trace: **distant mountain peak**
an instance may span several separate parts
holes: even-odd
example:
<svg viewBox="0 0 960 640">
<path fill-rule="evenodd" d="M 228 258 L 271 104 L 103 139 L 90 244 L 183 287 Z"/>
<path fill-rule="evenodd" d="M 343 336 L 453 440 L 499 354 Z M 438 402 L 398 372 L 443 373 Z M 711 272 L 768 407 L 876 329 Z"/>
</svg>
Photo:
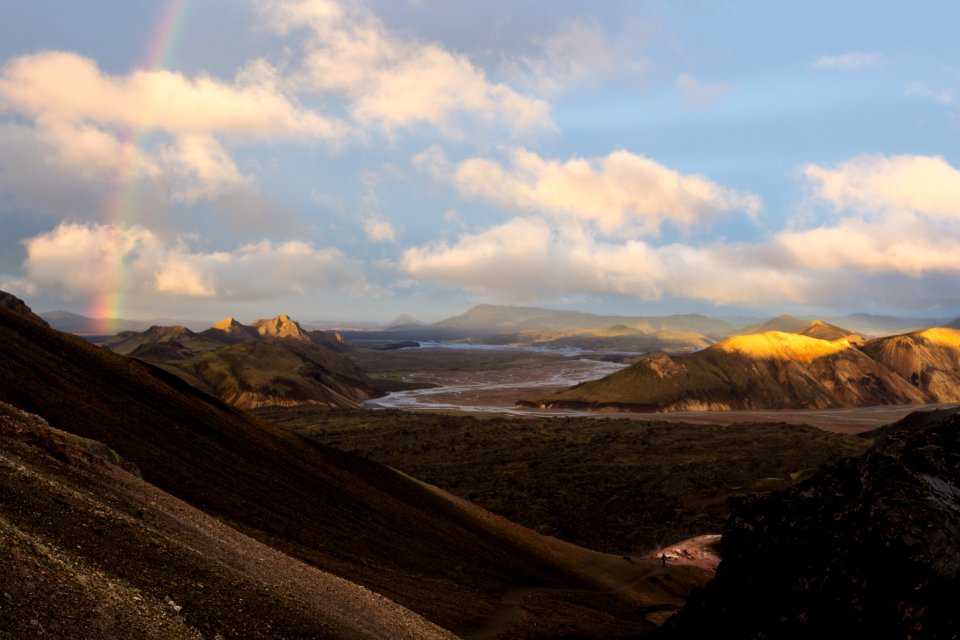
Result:
<svg viewBox="0 0 960 640">
<path fill-rule="evenodd" d="M 265 337 L 290 338 L 309 340 L 309 335 L 302 329 L 298 323 L 285 314 L 281 314 L 273 318 L 256 320 L 251 325 L 259 334 Z"/>
<path fill-rule="evenodd" d="M 213 324 L 211 328 L 227 332 L 229 332 L 243 326 L 243 325 L 236 320 L 233 316 L 228 316 L 227 318 Z"/>
<path fill-rule="evenodd" d="M 163 326 L 155 325 L 150 327 L 147 331 L 143 332 L 144 337 L 163 338 L 174 338 L 186 336 L 195 336 L 196 334 L 189 329 L 181 325 L 169 326 Z"/>
<path fill-rule="evenodd" d="M 421 326 L 426 324 L 408 314 L 402 314 L 393 319 L 387 326 L 390 327 L 416 325 Z"/>
<path fill-rule="evenodd" d="M 827 323 L 821 320 L 817 319 L 811 322 L 797 332 L 798 334 L 823 340 L 833 340 L 846 339 L 858 342 L 862 339 L 853 331 Z"/>
</svg>

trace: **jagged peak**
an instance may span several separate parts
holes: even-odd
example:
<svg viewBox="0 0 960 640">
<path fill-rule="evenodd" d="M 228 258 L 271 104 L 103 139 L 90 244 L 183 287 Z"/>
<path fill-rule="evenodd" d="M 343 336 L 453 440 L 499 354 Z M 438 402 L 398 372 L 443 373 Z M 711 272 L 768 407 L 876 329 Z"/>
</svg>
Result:
<svg viewBox="0 0 960 640">
<path fill-rule="evenodd" d="M 298 323 L 285 314 L 281 314 L 273 318 L 256 320 L 251 325 L 257 332 L 264 336 L 273 337 L 289 337 L 306 339 L 309 338 L 308 334 L 302 329 Z"/>
<path fill-rule="evenodd" d="M 228 332 L 228 331 L 244 326 L 232 316 L 228 316 L 227 318 L 213 324 L 210 328 Z"/>
<path fill-rule="evenodd" d="M 776 331 L 731 337 L 711 347 L 709 349 L 730 353 L 738 353 L 749 357 L 810 362 L 815 359 L 828 356 L 850 348 L 850 343 L 845 339 L 829 341 L 796 334 Z"/>
<path fill-rule="evenodd" d="M 4 291 L 0 291 L 0 306 L 20 315 L 28 318 L 45 326 L 49 326 L 45 320 L 33 312 L 31 308 L 22 300 L 14 295 Z"/>
<path fill-rule="evenodd" d="M 193 331 L 182 325 L 165 326 L 159 325 L 153 325 L 144 332 L 144 335 L 160 337 L 176 336 L 191 335 L 195 335 Z"/>
</svg>

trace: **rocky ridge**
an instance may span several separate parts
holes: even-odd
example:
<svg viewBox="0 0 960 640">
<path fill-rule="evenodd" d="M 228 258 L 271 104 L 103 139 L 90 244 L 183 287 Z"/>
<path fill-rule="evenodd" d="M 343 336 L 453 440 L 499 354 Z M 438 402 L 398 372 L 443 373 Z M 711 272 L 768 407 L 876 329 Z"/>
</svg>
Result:
<svg viewBox="0 0 960 640">
<path fill-rule="evenodd" d="M 954 639 L 960 626 L 960 469 L 960 415 L 955 410 L 914 415 L 872 434 L 878 444 L 864 455 L 826 465 L 814 477 L 786 491 L 735 501 L 723 532 L 720 563 L 715 580 L 696 593 L 668 625 L 665 637 L 809 638 L 813 637 Z"/>
<path fill-rule="evenodd" d="M 677 355 L 657 353 L 643 357 L 629 367 L 604 378 L 575 386 L 532 404 L 545 408 L 576 408 L 651 411 L 759 409 L 816 409 L 881 405 L 960 402 L 960 330 L 937 328 L 862 342 L 856 335 L 828 341 L 797 333 L 774 331 L 732 337 L 696 353 Z"/>
</svg>

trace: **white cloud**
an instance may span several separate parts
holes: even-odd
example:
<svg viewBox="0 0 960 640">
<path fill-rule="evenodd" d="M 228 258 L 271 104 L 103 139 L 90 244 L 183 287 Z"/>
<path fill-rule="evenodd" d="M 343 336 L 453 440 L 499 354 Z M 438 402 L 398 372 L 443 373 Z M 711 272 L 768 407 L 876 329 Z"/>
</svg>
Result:
<svg viewBox="0 0 960 640">
<path fill-rule="evenodd" d="M 448 286 L 487 294 L 505 302 L 531 302 L 568 294 L 615 295 L 641 300 L 654 300 L 666 296 L 703 300 L 719 304 L 803 301 L 810 288 L 803 276 L 764 264 L 762 260 L 745 257 L 743 248 L 719 244 L 696 248 L 677 244 L 655 247 L 639 240 L 605 241 L 595 238 L 584 228 L 558 227 L 549 221 L 538 218 L 515 218 L 477 234 L 462 234 L 455 243 L 442 242 L 408 249 L 403 256 L 401 268 L 414 277 Z"/>
<path fill-rule="evenodd" d="M 55 122 L 141 129 L 156 129 L 175 135 L 201 135 L 224 134 L 242 138 L 299 138 L 303 136 L 327 140 L 338 140 L 348 133 L 347 125 L 300 107 L 269 84 L 230 85 L 210 77 L 187 78 L 175 72 L 137 70 L 125 76 L 111 76 L 102 72 L 94 61 L 70 52 L 48 51 L 11 59 L 0 72 L 0 109 L 25 114 L 41 124 Z"/>
<path fill-rule="evenodd" d="M 867 221 L 858 217 L 845 218 L 837 223 L 803 231 L 784 231 L 776 239 L 801 267 L 819 270 L 851 269 L 864 273 L 898 273 L 918 277 L 928 272 L 960 272 L 960 232 L 955 223 L 940 224 L 913 213 L 886 214 L 880 221 Z"/>
<path fill-rule="evenodd" d="M 887 211 L 913 211 L 940 218 L 960 219 L 960 171 L 940 156 L 882 155 L 867 155 L 857 157 L 831 168 L 810 164 L 802 167 L 802 173 L 811 183 L 817 196 L 833 205 L 838 210 L 848 209 L 874 216 Z"/>
<path fill-rule="evenodd" d="M 815 196 L 831 205 L 837 213 L 837 219 L 812 229 L 782 231 L 776 240 L 800 267 L 821 271 L 850 270 L 865 274 L 900 274 L 915 278 L 929 275 L 960 272 L 960 171 L 939 156 L 898 156 L 868 155 L 857 157 L 832 167 L 810 164 L 802 168 L 802 175 L 810 181 Z"/>
<path fill-rule="evenodd" d="M 585 237 L 566 237 L 542 219 L 516 218 L 476 235 L 463 234 L 455 244 L 441 243 L 407 249 L 403 254 L 402 269 L 417 278 L 491 294 L 501 299 L 512 302 L 547 298 L 559 292 L 617 293 L 643 299 L 657 297 L 659 293 L 656 284 L 662 267 L 642 242 L 633 242 L 622 245 L 598 244 Z"/>
<path fill-rule="evenodd" d="M 822 55 L 812 62 L 811 66 L 818 69 L 844 71 L 852 71 L 877 66 L 883 64 L 886 60 L 882 54 L 875 52 L 849 52 L 837 55 Z"/>
<path fill-rule="evenodd" d="M 940 157 L 908 156 L 862 156 L 829 168 L 811 164 L 801 168 L 817 196 L 836 210 L 832 220 L 812 228 L 783 229 L 753 243 L 711 242 L 703 244 L 667 244 L 660 246 L 635 239 L 601 238 L 586 219 L 520 217 L 478 233 L 463 233 L 456 241 L 428 244 L 406 250 L 400 267 L 414 277 L 451 287 L 461 287 L 509 302 L 529 302 L 567 295 L 617 295 L 644 301 L 666 297 L 710 302 L 715 304 L 845 306 L 852 300 L 867 301 L 884 306 L 957 304 L 952 284 L 960 274 L 960 172 Z M 429 151 L 418 158 L 425 170 L 443 170 L 442 158 Z M 509 184 L 510 176 L 492 174 L 489 185 Z"/>
<path fill-rule="evenodd" d="M 508 209 L 551 214 L 595 223 L 604 234 L 611 234 L 626 230 L 656 234 L 663 222 L 669 222 L 678 227 L 688 227 L 709 217 L 737 210 L 753 215 L 763 206 L 758 196 L 722 186 L 700 175 L 679 173 L 643 156 L 619 150 L 601 158 L 575 158 L 564 161 L 547 160 L 526 149 L 515 149 L 510 152 L 510 166 L 485 158 L 471 158 L 451 167 L 439 149 L 431 148 L 413 158 L 415 166 L 432 175 L 449 181 L 463 194 L 488 200 Z"/>
<path fill-rule="evenodd" d="M 179 136 L 175 144 L 162 150 L 161 157 L 173 172 L 186 180 L 186 184 L 173 193 L 174 198 L 189 202 L 214 198 L 227 191 L 252 182 L 243 176 L 229 155 L 213 137 L 204 135 Z"/>
<path fill-rule="evenodd" d="M 23 241 L 27 252 L 23 277 L 12 280 L 20 290 L 72 298 L 122 291 L 138 295 L 154 293 L 175 296 L 242 300 L 271 298 L 287 292 L 305 293 L 309 290 L 325 288 L 359 292 L 367 287 L 361 266 L 334 248 L 318 248 L 307 242 L 291 241 L 275 243 L 266 240 L 241 246 L 229 251 L 203 251 L 194 249 L 183 239 L 169 244 L 145 227 L 98 224 L 63 223 L 52 230 Z"/>
<path fill-rule="evenodd" d="M 362 124 L 379 126 L 388 131 L 427 123 L 450 133 L 459 131 L 459 118 L 466 116 L 489 124 L 497 123 L 508 126 L 516 133 L 554 129 L 547 103 L 538 98 L 523 96 L 507 85 L 489 80 L 484 70 L 471 62 L 465 55 L 449 51 L 438 44 L 401 36 L 389 30 L 370 12 L 356 3 L 331 0 L 264 0 L 259 3 L 263 13 L 281 35 L 306 28 L 312 35 L 304 44 L 304 57 L 292 80 L 299 90 L 335 94 L 347 99 L 351 115 Z"/>
<path fill-rule="evenodd" d="M 138 220 L 149 220 L 169 204 L 207 202 L 228 214 L 230 222 L 240 227 L 258 227 L 257 219 L 289 218 L 288 212 L 260 192 L 253 177 L 242 173 L 223 144 L 224 138 L 245 142 L 274 139 L 339 141 L 350 132 L 346 124 L 303 108 L 276 89 L 276 82 L 264 71 L 249 67 L 240 82 L 231 84 L 203 76 L 191 79 L 175 72 L 138 70 L 119 77 L 102 72 L 94 61 L 73 53 L 49 51 L 12 59 L 0 69 L 0 113 L 18 119 L 27 116 L 30 124 L 5 124 L 4 137 L 16 137 L 17 147 L 29 146 L 30 177 L 11 180 L 0 175 L 1 193 L 29 211 L 51 211 L 62 218 L 90 217 L 106 207 L 110 192 L 149 193 L 149 202 L 138 203 L 136 214 Z M 0 167 L 20 165 L 25 160 L 22 148 L 0 146 Z M 49 205 L 48 189 L 59 194 L 57 200 L 69 203 L 57 210 Z M 141 135 L 154 132 L 156 138 L 148 143 Z M 34 188 L 37 181 L 48 183 L 44 189 Z"/>
<path fill-rule="evenodd" d="M 392 224 L 388 221 L 381 218 L 370 218 L 363 221 L 363 228 L 368 240 L 379 243 L 396 242 L 396 232 Z"/>
</svg>

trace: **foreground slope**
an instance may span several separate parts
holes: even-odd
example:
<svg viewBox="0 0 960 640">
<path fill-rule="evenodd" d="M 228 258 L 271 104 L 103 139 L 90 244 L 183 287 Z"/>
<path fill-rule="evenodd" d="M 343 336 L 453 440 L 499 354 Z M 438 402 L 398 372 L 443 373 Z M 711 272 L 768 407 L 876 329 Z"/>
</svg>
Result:
<svg viewBox="0 0 960 640">
<path fill-rule="evenodd" d="M 923 639 L 956 638 L 960 623 L 960 434 L 960 415 L 954 411 L 913 415 L 873 434 L 879 444 L 864 455 L 826 466 L 815 476 L 788 491 L 736 502 L 721 541 L 723 559 L 714 581 L 696 595 L 670 623 L 669 638 L 719 637 L 744 638 L 904 638 Z"/>
<path fill-rule="evenodd" d="M 771 331 L 759 334 L 733 337 L 696 353 L 677 356 L 654 354 L 641 359 L 629 367 L 602 379 L 581 384 L 553 395 L 539 403 L 546 407 L 622 407 L 648 411 L 756 409 L 815 409 L 883 404 L 906 404 L 928 402 L 928 395 L 892 370 L 846 340 L 827 341 L 791 333 Z"/>
<path fill-rule="evenodd" d="M 0 508 L 0 588 L 3 592 L 3 621 L 0 638 L 71 637 L 81 628 L 85 637 L 116 637 L 162 639 L 233 637 L 452 638 L 451 634 L 371 591 L 307 565 L 250 538 L 140 479 L 126 463 L 104 445 L 53 429 L 43 419 L 0 402 L 0 489 L 4 498 Z"/>
<path fill-rule="evenodd" d="M 659 579 L 654 563 L 632 562 L 567 545 L 508 523 L 484 511 L 445 496 L 380 465 L 313 443 L 228 407 L 159 370 L 50 329 L 25 316 L 0 307 L 0 400 L 44 418 L 51 426 L 104 443 L 138 468 L 146 481 L 246 535 L 293 558 L 373 590 L 457 633 L 471 633 L 499 619 L 513 637 L 538 637 L 562 634 L 620 638 L 651 628 L 647 613 L 678 605 L 689 586 L 707 579 L 709 572 L 691 567 L 678 572 L 669 586 Z M 176 603 L 201 601 L 208 586 L 204 580 L 169 582 L 165 593 Z M 504 622 L 501 618 L 504 596 L 525 589 L 537 594 L 533 602 Z M 263 631 L 245 637 L 276 637 L 288 634 Z M 106 563 L 97 569 L 108 572 L 116 569 Z M 17 501 L 3 504 L 20 511 Z M 258 598 L 269 599 L 270 594 L 258 591 Z"/>
</svg>

